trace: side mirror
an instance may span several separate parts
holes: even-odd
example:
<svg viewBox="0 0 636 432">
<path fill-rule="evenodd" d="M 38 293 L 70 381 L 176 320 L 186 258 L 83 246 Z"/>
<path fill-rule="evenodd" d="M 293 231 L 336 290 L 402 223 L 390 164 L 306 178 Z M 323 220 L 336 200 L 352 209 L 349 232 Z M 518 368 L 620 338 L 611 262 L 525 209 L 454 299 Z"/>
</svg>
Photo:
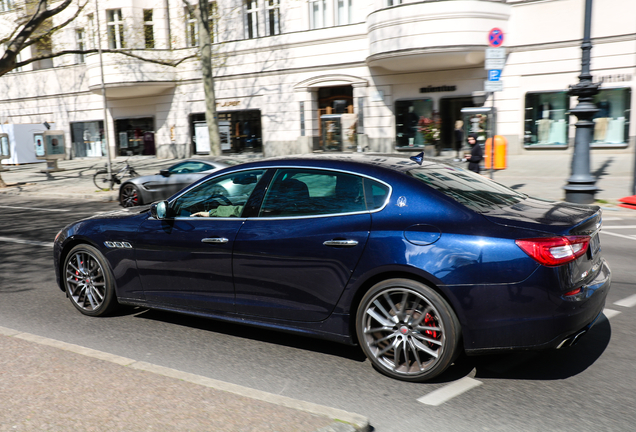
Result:
<svg viewBox="0 0 636 432">
<path fill-rule="evenodd" d="M 165 219 L 168 215 L 169 205 L 167 201 L 160 201 L 162 202 L 155 203 L 151 205 L 150 210 L 151 216 L 156 219 Z"/>
<path fill-rule="evenodd" d="M 169 177 L 171 176 L 171 172 L 167 169 L 162 169 L 161 171 L 160 169 L 160 174 L 165 177 Z"/>
</svg>

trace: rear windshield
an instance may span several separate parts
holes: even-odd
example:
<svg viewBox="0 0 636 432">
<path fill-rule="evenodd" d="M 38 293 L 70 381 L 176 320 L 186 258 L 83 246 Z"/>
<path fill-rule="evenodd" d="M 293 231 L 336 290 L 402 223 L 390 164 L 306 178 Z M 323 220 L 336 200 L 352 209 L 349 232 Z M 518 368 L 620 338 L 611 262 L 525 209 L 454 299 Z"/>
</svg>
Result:
<svg viewBox="0 0 636 432">
<path fill-rule="evenodd" d="M 519 193 L 473 172 L 456 167 L 436 165 L 431 167 L 420 167 L 409 170 L 407 174 L 415 178 L 464 205 L 480 213 L 486 213 L 494 209 L 511 206 L 527 198 L 524 194 Z"/>
</svg>

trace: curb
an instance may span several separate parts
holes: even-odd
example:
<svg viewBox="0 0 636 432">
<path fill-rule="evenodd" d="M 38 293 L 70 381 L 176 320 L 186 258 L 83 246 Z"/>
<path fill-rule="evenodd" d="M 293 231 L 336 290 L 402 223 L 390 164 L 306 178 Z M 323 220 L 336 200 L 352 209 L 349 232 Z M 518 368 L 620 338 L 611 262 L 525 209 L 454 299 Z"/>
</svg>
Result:
<svg viewBox="0 0 636 432">
<path fill-rule="evenodd" d="M 370 426 L 369 419 L 361 415 L 342 410 L 295 399 L 225 382 L 202 376 L 181 371 L 88 348 L 0 326 L 0 335 L 17 338 L 34 343 L 48 346 L 104 361 L 146 372 L 173 378 L 195 384 L 280 406 L 330 418 L 336 420 L 330 425 L 314 432 L 370 432 Z"/>
</svg>

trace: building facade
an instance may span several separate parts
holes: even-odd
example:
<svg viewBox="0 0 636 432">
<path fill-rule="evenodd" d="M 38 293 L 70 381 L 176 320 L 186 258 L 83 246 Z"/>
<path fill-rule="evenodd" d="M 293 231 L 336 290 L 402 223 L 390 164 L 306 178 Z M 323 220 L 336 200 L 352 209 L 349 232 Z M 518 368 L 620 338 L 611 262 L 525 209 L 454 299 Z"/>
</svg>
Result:
<svg viewBox="0 0 636 432">
<path fill-rule="evenodd" d="M 268 156 L 324 151 L 370 151 L 388 153 L 419 150 L 434 141 L 443 149 L 455 149 L 460 136 L 454 130 L 463 122 L 461 136 L 486 126 L 466 121 L 460 109 L 476 105 L 475 92 L 483 92 L 487 73 L 484 63 L 490 29 L 502 29 L 506 60 L 501 76 L 504 88 L 484 103 L 498 107 L 497 132 L 507 138 L 509 154 L 521 154 L 539 149 L 567 150 L 573 146 L 575 117 L 568 112 L 577 102 L 567 94 L 568 86 L 579 81 L 585 0 L 220 0 L 210 4 L 218 117 L 223 152 L 261 152 Z M 196 21 L 180 0 L 101 0 L 97 11 L 92 0 L 71 24 L 53 35 L 50 46 L 33 45 L 21 53 L 22 60 L 40 52 L 100 47 L 112 50 L 129 50 L 135 57 L 112 53 L 96 54 L 72 54 L 37 62 L 0 77 L 0 124 L 52 124 L 65 133 L 67 158 L 105 156 L 105 134 L 113 155 L 156 154 L 159 159 L 209 153 L 205 115 L 205 102 L 197 53 L 199 41 Z M 594 0 L 592 27 L 592 75 L 603 84 L 597 98 L 593 148 L 633 154 L 636 131 L 631 116 L 635 102 L 632 97 L 636 64 L 636 3 L 632 0 Z M 0 21 L 13 22 L 20 9 L 12 0 L 0 0 Z M 53 20 L 53 26 L 69 18 L 76 10 L 69 9 Z M 186 58 L 176 68 L 144 60 L 174 61 Z M 106 97 L 106 119 L 103 108 L 101 63 Z"/>
</svg>

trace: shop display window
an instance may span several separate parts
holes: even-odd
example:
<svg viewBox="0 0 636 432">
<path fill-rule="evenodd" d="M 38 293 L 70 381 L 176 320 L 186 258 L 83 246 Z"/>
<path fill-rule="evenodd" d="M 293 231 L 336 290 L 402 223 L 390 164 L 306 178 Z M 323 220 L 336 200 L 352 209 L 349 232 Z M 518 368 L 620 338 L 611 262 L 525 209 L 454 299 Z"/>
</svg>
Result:
<svg viewBox="0 0 636 432">
<path fill-rule="evenodd" d="M 560 91 L 556 92 L 547 92 L 527 93 L 525 99 L 525 128 L 524 143 L 526 147 L 537 146 L 567 146 L 569 134 L 569 98 L 566 91 Z"/>
<path fill-rule="evenodd" d="M 593 145 L 606 145 L 610 146 L 621 145 L 627 145 L 630 117 L 631 95 L 631 88 L 621 88 L 619 89 L 602 89 L 594 98 L 594 102 L 599 110 L 595 115 L 593 120 L 594 124 Z"/>
<path fill-rule="evenodd" d="M 103 121 L 91 121 L 87 122 L 73 122 L 70 124 L 73 153 L 74 157 L 100 157 L 106 155 Z"/>
<path fill-rule="evenodd" d="M 433 100 L 429 98 L 414 100 L 396 101 L 395 109 L 396 121 L 396 144 L 398 148 L 423 148 L 425 144 L 424 136 L 420 131 L 420 125 L 428 120 L 433 121 L 434 112 L 433 111 Z"/>
</svg>

